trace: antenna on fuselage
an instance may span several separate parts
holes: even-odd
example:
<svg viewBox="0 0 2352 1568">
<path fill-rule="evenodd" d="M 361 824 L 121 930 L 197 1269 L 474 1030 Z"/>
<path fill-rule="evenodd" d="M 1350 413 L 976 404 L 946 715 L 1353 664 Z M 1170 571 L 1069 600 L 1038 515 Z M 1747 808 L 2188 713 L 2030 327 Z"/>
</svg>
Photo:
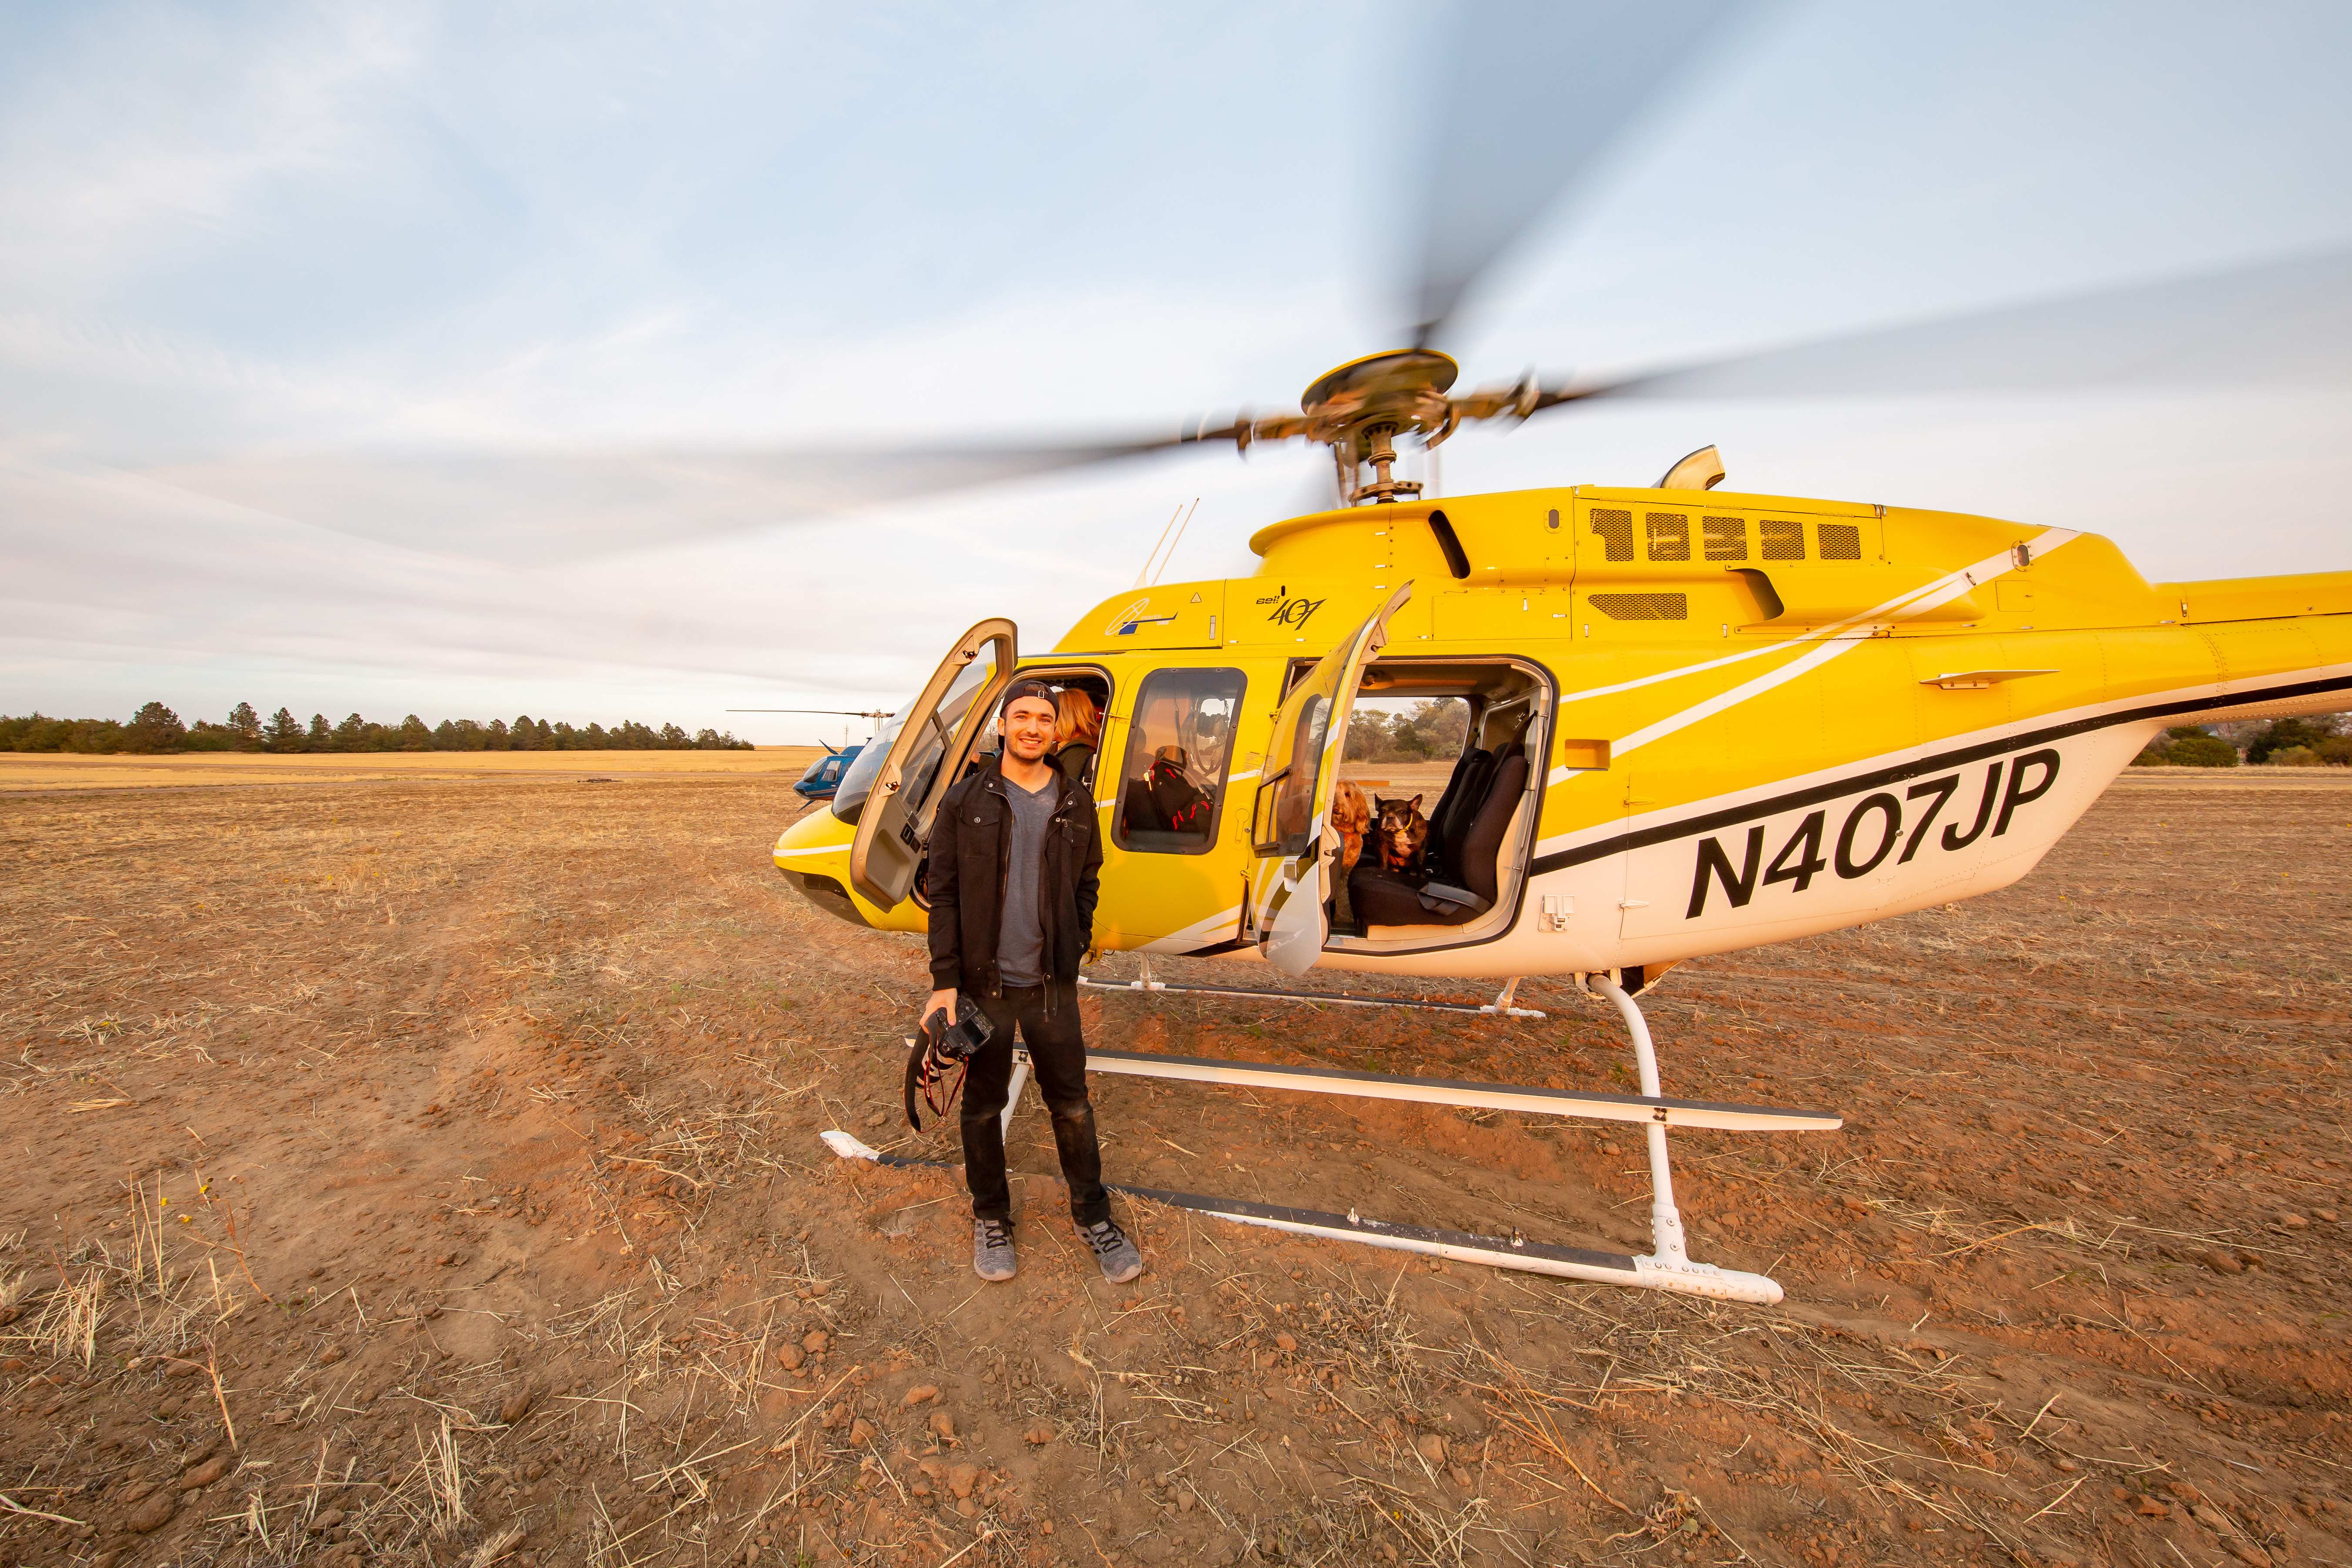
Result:
<svg viewBox="0 0 2352 1568">
<path fill-rule="evenodd" d="M 1181 500 L 1139 572 L 1135 586 L 1140 589 L 1157 582 L 1159 573 L 1163 573 L 1200 503 L 1200 498 L 1195 496 L 1189 511 Z M 1155 560 L 1159 569 L 1154 569 Z"/>
</svg>

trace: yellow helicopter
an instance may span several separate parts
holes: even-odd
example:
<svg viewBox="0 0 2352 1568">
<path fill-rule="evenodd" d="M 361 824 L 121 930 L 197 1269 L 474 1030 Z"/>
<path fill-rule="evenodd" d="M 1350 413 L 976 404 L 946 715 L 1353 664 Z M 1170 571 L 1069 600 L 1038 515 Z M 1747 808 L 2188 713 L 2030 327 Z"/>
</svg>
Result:
<svg viewBox="0 0 2352 1568">
<path fill-rule="evenodd" d="M 1193 1205 L 1289 1229 L 1740 1300 L 1779 1300 L 1771 1281 L 1689 1262 L 1672 1205 L 1664 1127 L 1833 1128 L 1833 1116 L 1664 1100 L 1634 996 L 1683 960 L 1832 931 L 1996 889 L 2020 879 L 2168 724 L 2333 711 L 2352 689 L 2352 573 L 2149 584 L 2105 538 L 1956 513 L 1728 491 L 1714 448 L 1691 454 L 1649 489 L 1582 486 L 1428 500 L 1393 475 L 1396 438 L 1527 405 L 1541 392 L 1448 398 L 1454 363 L 1424 348 L 1360 359 L 1316 381 L 1297 414 L 1234 428 L 1236 440 L 1305 435 L 1333 444 L 1356 503 L 1274 523 L 1252 538 L 1255 576 L 1161 584 L 1103 600 L 1045 651 L 1024 651 L 1009 618 L 972 626 L 845 776 L 833 805 L 783 832 L 773 861 L 819 907 L 877 930 L 922 930 L 921 855 L 940 795 L 991 741 L 997 700 L 1016 673 L 1089 693 L 1105 717 L 1096 787 L 1106 849 L 1095 935 L 1100 949 L 1158 955 L 1258 954 L 1288 976 L 1316 969 L 1504 981 L 1487 1013 L 1511 1013 L 1518 978 L 1572 975 L 1616 1005 L 1634 1035 L 1643 1094 L 1599 1096 L 1094 1052 L 1096 1069 L 1642 1121 L 1652 1130 L 1658 1251 L 1644 1259 L 1573 1252 L 1201 1198 Z M 1468 708 L 1468 741 L 1429 817 L 1430 868 L 1400 874 L 1363 857 L 1345 879 L 1350 923 L 1334 923 L 1339 844 L 1332 816 L 1353 706 L 1372 698 L 1457 699 Z M 1148 967 L 1138 989 L 1231 991 L 1158 981 Z"/>
<path fill-rule="evenodd" d="M 2301 374 L 2343 374 L 2352 266 L 2336 254 L 1597 381 L 1518 381 L 1457 393 L 1458 364 L 1436 347 L 1480 279 L 1733 19 L 1721 0 L 1472 7 L 1424 162 L 1410 346 L 1343 363 L 1309 385 L 1295 412 L 1202 421 L 1167 439 L 857 454 L 592 454 L 562 463 L 496 452 L 435 468 L 415 516 L 444 515 L 477 482 L 525 483 L 528 496 L 632 494 L 652 472 L 732 484 L 798 475 L 824 504 L 856 489 L 881 498 L 1173 448 L 1308 440 L 1330 448 L 1336 505 L 1261 528 L 1252 576 L 1138 586 L 1093 607 L 1046 648 L 1024 648 L 1012 618 L 972 625 L 840 776 L 835 798 L 782 832 L 773 862 L 817 906 L 864 927 L 921 931 L 923 849 L 943 792 L 992 743 L 998 700 L 1017 671 L 1089 696 L 1104 719 L 1093 783 L 1106 849 L 1095 935 L 1101 950 L 1144 955 L 1130 992 L 1300 993 L 1166 980 L 1152 965 L 1191 955 L 1261 955 L 1280 977 L 1321 971 L 1495 982 L 1491 1002 L 1416 1005 L 1517 1017 L 1520 978 L 1569 976 L 1617 1009 L 1633 1039 L 1641 1092 L 1622 1095 L 1094 1050 L 1094 1070 L 1643 1123 L 1653 1174 L 1653 1250 L 1641 1258 L 1178 1193 L 1152 1195 L 1244 1223 L 1540 1272 L 1756 1302 L 1780 1299 L 1774 1281 L 1690 1259 L 1672 1192 L 1666 1129 L 1832 1130 L 1835 1114 L 1670 1098 L 1636 997 L 1682 961 L 1851 926 L 2001 888 L 2027 873 L 2149 739 L 2171 723 L 2323 712 L 2352 703 L 2352 573 L 2151 585 L 2105 538 L 1971 515 L 1726 489 L 1718 454 L 1703 447 L 1643 489 L 1583 485 L 1443 497 L 1402 476 L 1402 452 L 1435 449 L 1465 425 L 1554 416 L 1611 398 L 2111 384 L 2161 378 L 2168 355 L 2252 372 L 2256 349 Z M 1467 731 L 1453 766 L 1427 783 L 1426 852 L 1403 865 L 1344 864 L 1335 817 L 1356 710 L 1409 701 L 1450 705 Z M 337 459 L 174 474 L 175 480 L 282 510 L 355 510 L 374 492 L 403 499 L 401 466 Z M 1368 1007 L 1405 1003 L 1323 987 L 1312 1000 Z M 825 1141 L 845 1157 L 887 1157 L 836 1130 Z"/>
<path fill-rule="evenodd" d="M 1087 694 L 1104 718 L 1093 782 L 1105 844 L 1096 942 L 1145 956 L 1131 993 L 1310 994 L 1165 980 L 1155 958 L 1254 953 L 1286 977 L 1318 970 L 1497 983 L 1491 1003 L 1416 1004 L 1319 988 L 1317 1003 L 1433 1005 L 1514 1017 L 1521 978 L 1567 976 L 1615 1007 L 1633 1039 L 1641 1093 L 1622 1095 L 1091 1050 L 1093 1071 L 1633 1121 L 1648 1130 L 1654 1249 L 1640 1258 L 1189 1194 L 1131 1190 L 1243 1223 L 1561 1276 L 1760 1303 L 1782 1297 L 1773 1279 L 1692 1260 L 1673 1195 L 1666 1129 L 1829 1130 L 1835 1114 L 1668 1098 L 1636 997 L 1683 961 L 1824 932 L 1993 890 L 2025 876 L 2131 759 L 2169 724 L 2327 712 L 2352 703 L 2352 573 L 2150 584 L 2105 538 L 1969 514 L 1730 490 L 1714 447 L 1691 452 L 1646 489 L 1586 485 L 1439 498 L 1399 475 L 1401 441 L 1433 449 L 1462 426 L 1619 397 L 1803 390 L 1932 387 L 2147 380 L 2154 344 L 2185 345 L 2213 322 L 2270 319 L 2272 348 L 2326 361 L 2337 346 L 2352 269 L 2339 255 L 1584 384 L 1519 381 L 1458 395 L 1456 362 L 1433 347 L 1475 281 L 1682 62 L 1709 45 L 1732 7 L 1680 0 L 1639 7 L 1528 6 L 1464 41 L 1448 132 L 1430 164 L 1412 346 L 1342 363 L 1307 386 L 1295 413 L 1202 422 L 1170 441 L 1057 450 L 1056 463 L 1195 443 L 1314 440 L 1332 452 L 1337 505 L 1261 528 L 1250 577 L 1156 584 L 1108 597 L 1041 652 L 1005 617 L 971 626 L 845 775 L 833 805 L 782 831 L 773 862 L 819 908 L 881 931 L 923 929 L 923 849 L 942 794 L 993 742 L 997 700 L 1016 673 Z M 1400 868 L 1367 853 L 1347 867 L 1335 816 L 1359 704 L 1457 703 L 1467 733 L 1428 811 L 1426 855 Z M 2291 299 L 2317 297 L 2332 333 L 2277 331 Z M 824 1139 L 843 1157 L 895 1160 L 835 1130 Z"/>
</svg>

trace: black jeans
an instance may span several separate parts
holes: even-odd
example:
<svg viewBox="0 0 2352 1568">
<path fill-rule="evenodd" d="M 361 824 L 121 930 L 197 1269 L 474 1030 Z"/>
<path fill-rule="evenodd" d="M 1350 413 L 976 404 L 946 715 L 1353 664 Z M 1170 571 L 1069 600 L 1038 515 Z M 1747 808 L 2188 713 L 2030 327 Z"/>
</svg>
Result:
<svg viewBox="0 0 2352 1568">
<path fill-rule="evenodd" d="M 1061 1170 L 1069 1191 L 1072 1215 L 1079 1225 L 1091 1225 L 1110 1216 L 1095 1124 L 1086 1081 L 1086 1057 L 1076 985 L 1052 986 L 1054 1011 L 1046 1011 L 1047 986 L 1006 988 L 997 999 L 974 998 L 995 1027 L 992 1041 L 971 1059 L 961 1108 L 961 1129 L 967 1182 L 976 1218 L 1012 1219 L 1001 1115 L 1006 1102 L 1012 1069 L 1015 1026 L 1031 1057 L 1034 1077 L 1051 1118 Z"/>
</svg>

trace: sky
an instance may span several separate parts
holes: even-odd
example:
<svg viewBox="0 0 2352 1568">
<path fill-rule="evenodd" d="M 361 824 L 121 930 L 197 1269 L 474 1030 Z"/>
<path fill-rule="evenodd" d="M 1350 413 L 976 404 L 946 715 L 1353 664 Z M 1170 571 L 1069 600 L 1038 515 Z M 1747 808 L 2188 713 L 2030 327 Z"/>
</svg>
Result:
<svg viewBox="0 0 2352 1568">
<path fill-rule="evenodd" d="M 1326 366 L 1396 342 L 1412 316 L 1420 174 L 1454 134 L 1431 107 L 1455 50 L 1518 38 L 1509 8 L 1259 4 L 1183 6 L 85 5 L 0 9 L 0 710 L 124 717 L 150 698 L 210 719 L 239 701 L 309 713 L 671 721 L 778 743 L 842 736 L 824 721 L 728 714 L 729 708 L 896 706 L 967 624 L 1007 613 L 1037 647 L 1136 576 L 1172 510 L 1200 500 L 1167 576 L 1245 574 L 1255 529 L 1318 504 L 1319 452 L 1201 450 L 849 507 L 822 506 L 898 447 L 1028 448 L 1167 432 L 1204 412 L 1286 406 Z M 1788 0 L 1724 20 L 1474 290 L 1447 341 L 1470 384 L 1660 364 L 2049 298 L 2315 257 L 2352 247 L 2352 9 L 2337 5 L 1993 4 L 1945 8 Z M 1446 492 L 1653 480 L 1683 451 L 1716 442 L 1736 489 L 1969 510 L 2109 533 L 2152 579 L 2350 567 L 2352 310 L 2326 289 L 2181 326 L 2197 349 L 2160 370 L 2074 385 L 2025 353 L 2002 383 L 1630 399 L 1457 437 L 1443 452 Z M 1610 62 L 1526 49 L 1507 97 L 1541 126 L 1545 90 L 1582 102 Z M 2170 343 L 2163 318 L 2112 330 Z"/>
</svg>

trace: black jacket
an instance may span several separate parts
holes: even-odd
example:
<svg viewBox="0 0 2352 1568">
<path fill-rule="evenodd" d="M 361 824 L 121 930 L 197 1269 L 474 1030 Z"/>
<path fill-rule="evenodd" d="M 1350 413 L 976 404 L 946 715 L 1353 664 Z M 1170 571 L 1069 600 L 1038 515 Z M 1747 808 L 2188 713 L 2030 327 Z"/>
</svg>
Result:
<svg viewBox="0 0 2352 1568">
<path fill-rule="evenodd" d="M 929 934 L 933 985 L 991 998 L 1001 994 L 998 954 L 1012 812 L 999 763 L 993 758 L 949 790 L 937 814 L 928 847 L 925 887 L 929 904 Z M 1060 796 L 1046 830 L 1039 899 L 1045 942 L 1045 977 L 1049 984 L 1073 984 L 1090 944 L 1102 856 L 1096 814 L 1089 793 L 1057 776 Z"/>
</svg>

